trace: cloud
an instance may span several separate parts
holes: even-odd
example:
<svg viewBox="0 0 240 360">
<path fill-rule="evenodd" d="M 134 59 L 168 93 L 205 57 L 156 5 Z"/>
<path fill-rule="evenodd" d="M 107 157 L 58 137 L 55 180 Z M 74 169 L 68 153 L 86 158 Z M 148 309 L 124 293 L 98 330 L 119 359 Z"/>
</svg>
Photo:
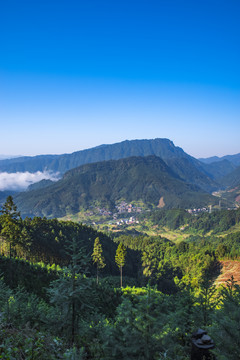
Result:
<svg viewBox="0 0 240 360">
<path fill-rule="evenodd" d="M 14 173 L 0 172 L 0 191 L 9 190 L 17 191 L 21 191 L 25 190 L 28 186 L 32 184 L 40 181 L 44 179 L 48 179 L 53 181 L 57 181 L 60 178 L 58 173 L 54 173 L 46 171 L 43 172 L 39 171 L 34 173 L 26 172 L 18 172 Z"/>
</svg>

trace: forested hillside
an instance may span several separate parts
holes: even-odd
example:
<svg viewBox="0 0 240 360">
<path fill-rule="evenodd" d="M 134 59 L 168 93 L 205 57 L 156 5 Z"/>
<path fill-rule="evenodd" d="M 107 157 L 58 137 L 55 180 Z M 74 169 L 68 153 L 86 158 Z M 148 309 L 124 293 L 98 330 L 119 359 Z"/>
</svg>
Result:
<svg viewBox="0 0 240 360">
<path fill-rule="evenodd" d="M 212 337 L 216 345 L 214 352 L 220 360 L 237 360 L 240 350 L 238 343 L 238 328 L 240 309 L 240 287 L 230 278 L 225 287 L 216 289 L 212 284 L 217 275 L 221 272 L 221 260 L 240 261 L 240 232 L 221 237 L 196 234 L 184 242 L 174 243 L 162 237 L 136 236 L 125 236 L 115 237 L 104 234 L 84 225 L 43 218 L 23 219 L 10 196 L 1 209 L 0 222 L 1 255 L 0 268 L 2 275 L 0 282 L 0 332 L 1 338 L 0 357 L 4 359 L 109 359 L 188 360 L 191 352 L 191 334 L 199 328 L 205 329 Z M 179 217 L 190 224 L 190 215 L 180 210 L 168 212 L 162 210 L 154 220 L 171 227 L 178 225 L 173 221 Z M 229 218 L 239 223 L 239 211 L 229 212 Z M 217 220 L 212 218 L 213 227 L 227 215 L 223 211 Z M 120 276 L 123 272 L 123 288 L 120 287 Z M 198 218 L 191 227 L 202 222 Z"/>
<path fill-rule="evenodd" d="M 217 202 L 216 198 L 205 192 L 196 186 L 185 182 L 170 168 L 166 164 L 163 160 L 155 156 L 147 157 L 134 157 L 118 160 L 113 160 L 97 163 L 85 165 L 69 171 L 64 175 L 63 179 L 45 188 L 38 190 L 34 190 L 22 193 L 14 198 L 23 215 L 31 216 L 34 215 L 52 217 L 60 217 L 70 214 L 77 213 L 82 208 L 89 209 L 97 204 L 101 207 L 105 207 L 112 210 L 116 207 L 116 202 L 121 200 L 130 201 L 141 201 L 149 207 L 155 206 L 176 207 L 183 207 L 181 208 L 200 206 L 206 206 Z"/>
<path fill-rule="evenodd" d="M 219 185 L 215 180 L 219 174 L 219 169 L 211 166 L 207 166 L 193 157 L 184 152 L 181 148 L 174 145 L 171 140 L 157 138 L 149 140 L 127 140 L 122 142 L 109 145 L 103 145 L 93 148 L 75 152 L 71 154 L 55 155 L 41 155 L 33 157 L 21 157 L 13 159 L 0 160 L 0 171 L 9 173 L 22 172 L 28 172 L 33 173 L 39 171 L 48 171 L 54 173 L 58 173 L 62 175 L 67 171 L 81 165 L 110 160 L 115 160 L 122 159 L 134 156 L 140 157 L 144 157 L 152 155 L 159 157 L 177 174 L 184 180 L 200 187 L 204 190 L 209 192 L 218 189 Z M 226 166 L 221 171 L 222 175 L 226 175 L 234 169 L 230 166 Z"/>
<path fill-rule="evenodd" d="M 204 167 L 205 171 L 211 175 L 218 183 L 222 184 L 222 178 L 230 174 L 236 169 L 236 165 L 235 165 L 231 162 L 225 159 L 224 160 L 218 161 L 213 162 L 208 164 L 209 163 L 204 163 Z"/>
<path fill-rule="evenodd" d="M 224 185 L 232 188 L 236 186 L 240 186 L 240 167 L 239 165 L 236 169 L 229 174 L 225 176 L 221 179 L 221 181 Z"/>
<path fill-rule="evenodd" d="M 128 141 L 128 140 L 115 144 L 98 146 L 93 148 L 75 152 L 71 154 L 55 155 L 41 155 L 33 157 L 22 157 L 4 160 L 0 160 L 0 171 L 15 172 L 19 171 L 21 172 L 28 171 L 32 172 L 48 170 L 59 172 L 63 174 L 67 171 L 80 165 L 114 159 L 119 159 L 134 156 L 145 156 L 154 155 L 158 156 L 164 160 L 176 158 L 184 158 L 193 159 L 180 148 L 174 146 L 173 142 L 167 139 L 154 139 L 150 140 L 134 140 Z"/>
<path fill-rule="evenodd" d="M 157 209 L 148 214 L 143 215 L 148 218 L 152 225 L 165 226 L 171 230 L 175 230 L 183 226 L 183 231 L 190 233 L 198 233 L 205 234 L 211 231 L 212 234 L 215 234 L 226 231 L 235 225 L 240 223 L 240 209 L 234 210 L 221 210 L 213 211 L 212 213 L 206 212 L 199 213 L 197 216 L 194 216 L 187 211 L 182 209 L 178 209 L 164 210 Z"/>
<path fill-rule="evenodd" d="M 215 156 L 207 158 L 199 158 L 200 161 L 206 163 L 206 164 L 210 164 L 215 162 L 219 162 L 227 160 L 228 161 L 236 166 L 240 166 L 240 153 L 232 155 L 226 155 L 221 157 Z"/>
</svg>

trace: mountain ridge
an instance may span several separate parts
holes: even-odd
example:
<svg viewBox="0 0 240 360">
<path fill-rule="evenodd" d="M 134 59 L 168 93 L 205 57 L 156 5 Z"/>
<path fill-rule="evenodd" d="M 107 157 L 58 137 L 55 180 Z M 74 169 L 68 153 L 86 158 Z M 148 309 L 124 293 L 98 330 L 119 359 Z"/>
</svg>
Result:
<svg viewBox="0 0 240 360">
<path fill-rule="evenodd" d="M 205 158 L 198 158 L 198 160 L 204 163 L 209 164 L 213 163 L 214 162 L 218 162 L 223 160 L 227 160 L 232 163 L 236 166 L 240 166 L 240 153 L 237 154 L 221 156 L 223 157 L 214 156 Z"/>
<path fill-rule="evenodd" d="M 116 160 L 111 160 L 84 165 L 70 170 L 66 172 L 62 179 L 51 185 L 45 188 L 25 192 L 20 194 L 15 197 L 16 204 L 24 216 L 31 216 L 62 217 L 69 213 L 77 213 L 82 208 L 89 209 L 96 201 L 103 206 L 114 209 L 116 201 L 125 200 L 129 202 L 141 200 L 149 206 L 153 205 L 157 207 L 161 199 L 166 207 L 180 207 L 203 206 L 209 203 L 214 203 L 215 198 L 203 191 L 195 185 L 187 183 L 180 178 L 163 160 L 156 156 L 152 155 L 147 157 L 132 157 Z"/>
<path fill-rule="evenodd" d="M 159 157 L 175 171 L 183 180 L 196 185 L 200 185 L 203 189 L 209 192 L 217 190 L 219 186 L 210 172 L 207 171 L 205 165 L 198 160 L 184 152 L 182 148 L 175 146 L 171 140 L 167 139 L 155 138 L 156 139 L 126 140 L 118 143 L 107 145 L 102 145 L 92 148 L 75 152 L 71 154 L 55 155 L 39 155 L 35 157 L 23 157 L 15 159 L 4 160 L 0 161 L 0 171 L 13 172 L 26 172 L 49 171 L 58 172 L 62 175 L 69 170 L 85 164 L 111 160 L 116 160 L 133 156 L 145 156 L 154 155 Z"/>
<path fill-rule="evenodd" d="M 115 160 L 132 156 L 141 156 L 156 155 L 162 158 L 170 157 L 169 154 L 173 157 L 173 153 L 181 153 L 181 156 L 189 156 L 180 147 L 176 147 L 171 140 L 156 138 L 157 139 L 127 140 L 117 143 L 104 145 L 104 144 L 95 147 L 74 152 L 69 154 L 53 155 L 48 155 L 26 156 L 18 158 L 1 160 L 0 163 L 0 171 L 14 172 L 19 171 L 42 171 L 47 170 L 58 171 L 63 174 L 70 169 L 84 164 L 89 163 L 107 160 Z"/>
</svg>

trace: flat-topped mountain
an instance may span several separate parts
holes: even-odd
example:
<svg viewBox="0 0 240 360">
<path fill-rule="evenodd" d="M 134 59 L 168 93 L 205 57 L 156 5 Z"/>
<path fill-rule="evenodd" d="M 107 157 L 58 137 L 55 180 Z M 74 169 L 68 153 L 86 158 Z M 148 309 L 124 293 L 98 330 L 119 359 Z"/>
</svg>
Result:
<svg viewBox="0 0 240 360">
<path fill-rule="evenodd" d="M 180 176 L 183 180 L 199 186 L 203 189 L 210 192 L 220 188 L 216 182 L 212 173 L 206 169 L 204 164 L 184 152 L 180 147 L 176 147 L 173 142 L 167 139 L 161 139 L 157 138 L 150 140 L 128 140 L 115 144 L 98 146 L 93 148 L 75 152 L 71 154 L 55 155 L 42 155 L 31 157 L 22 157 L 0 161 L 0 172 L 26 172 L 47 171 L 58 172 L 63 175 L 67 171 L 81 165 L 108 160 L 116 160 L 133 156 L 145 156 L 154 155 L 159 157 Z"/>
<path fill-rule="evenodd" d="M 168 208 L 175 207 L 180 207 L 184 208 L 188 207 L 205 206 L 216 203 L 216 199 L 203 191 L 195 185 L 187 183 L 180 178 L 163 160 L 156 156 L 150 156 L 146 157 L 133 157 L 117 160 L 112 160 L 90 164 L 83 165 L 67 172 L 61 180 L 45 188 L 24 192 L 15 197 L 16 204 L 23 215 L 32 216 L 32 215 L 52 217 L 62 217 L 69 213 L 72 214 L 76 213 L 82 208 L 86 209 L 95 204 L 109 208 L 114 209 L 117 200 L 125 200 L 129 202 L 134 201 L 141 201 L 150 206 L 159 206 Z"/>
<path fill-rule="evenodd" d="M 55 155 L 42 155 L 31 157 L 21 157 L 13 159 L 1 160 L 0 163 L 0 171 L 13 172 L 17 171 L 22 172 L 27 171 L 32 172 L 48 170 L 50 171 L 59 172 L 62 174 L 71 169 L 79 166 L 85 164 L 107 160 L 115 160 L 135 156 L 143 156 L 154 155 L 158 156 L 164 160 L 176 158 L 192 158 L 181 149 L 181 148 L 174 146 L 173 142 L 167 139 L 157 139 L 147 140 L 128 140 L 118 143 L 107 145 L 102 145 L 92 148 L 75 152 L 71 154 Z"/>
</svg>

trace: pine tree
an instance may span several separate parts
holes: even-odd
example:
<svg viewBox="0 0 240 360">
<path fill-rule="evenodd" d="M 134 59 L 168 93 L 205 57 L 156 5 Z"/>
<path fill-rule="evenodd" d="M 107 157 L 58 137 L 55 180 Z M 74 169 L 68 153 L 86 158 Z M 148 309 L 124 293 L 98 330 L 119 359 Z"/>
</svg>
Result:
<svg viewBox="0 0 240 360">
<path fill-rule="evenodd" d="M 126 253 L 126 249 L 122 243 L 120 243 L 116 251 L 115 261 L 120 270 L 120 285 L 122 288 L 122 269 L 125 264 Z"/>
<path fill-rule="evenodd" d="M 21 221 L 20 212 L 17 211 L 17 206 L 14 204 L 12 196 L 8 196 L 0 212 L 2 214 L 0 217 L 1 229 L 0 234 L 9 246 L 9 256 L 11 259 L 12 255 L 12 248 L 19 242 L 20 238 L 21 230 L 21 225 L 20 227 Z"/>
<path fill-rule="evenodd" d="M 106 267 L 104 256 L 103 258 L 102 251 L 102 246 L 100 242 L 99 238 L 98 236 L 95 240 L 94 245 L 93 252 L 91 256 L 92 256 L 93 262 L 97 267 L 97 285 L 99 281 L 99 275 L 98 277 L 99 269 Z"/>
<path fill-rule="evenodd" d="M 160 335 L 164 326 L 166 315 L 165 305 L 162 296 L 148 286 L 146 293 L 135 297 L 134 301 L 131 301 L 130 298 L 124 296 L 121 304 L 117 307 L 115 320 L 114 324 L 108 323 L 108 330 L 106 326 L 101 335 L 103 342 L 103 347 L 104 355 L 101 359 L 122 359 L 153 360 L 160 360 L 160 352 L 163 352 L 162 340 Z"/>
<path fill-rule="evenodd" d="M 211 325 L 212 320 L 212 316 L 217 305 L 218 300 L 218 296 L 216 294 L 216 288 L 212 283 L 212 282 L 207 274 L 201 282 L 200 287 L 200 292 L 198 296 L 199 307 L 200 313 L 199 311 L 201 325 L 204 329 L 207 326 Z"/>
<path fill-rule="evenodd" d="M 60 277 L 56 280 L 52 282 L 48 292 L 50 296 L 50 301 L 55 305 L 59 312 L 59 324 L 54 324 L 62 328 L 65 332 L 72 345 L 76 342 L 76 335 L 78 331 L 80 317 L 85 311 L 91 307 L 90 302 L 90 294 L 88 290 L 90 286 L 89 281 L 86 277 L 88 267 L 89 259 L 85 252 L 81 242 L 74 238 L 69 242 L 66 251 L 70 258 L 70 262 L 68 267 L 64 268 Z"/>
<path fill-rule="evenodd" d="M 222 303 L 219 307 L 215 312 L 215 321 L 211 330 L 212 332 L 213 338 L 216 342 L 216 348 L 215 352 L 217 356 L 217 359 L 226 360 L 239 360 L 240 358 L 240 293 L 240 286 L 236 284 L 236 282 L 232 276 L 227 282 L 225 288 L 224 286 L 221 292 L 222 298 Z"/>
</svg>

